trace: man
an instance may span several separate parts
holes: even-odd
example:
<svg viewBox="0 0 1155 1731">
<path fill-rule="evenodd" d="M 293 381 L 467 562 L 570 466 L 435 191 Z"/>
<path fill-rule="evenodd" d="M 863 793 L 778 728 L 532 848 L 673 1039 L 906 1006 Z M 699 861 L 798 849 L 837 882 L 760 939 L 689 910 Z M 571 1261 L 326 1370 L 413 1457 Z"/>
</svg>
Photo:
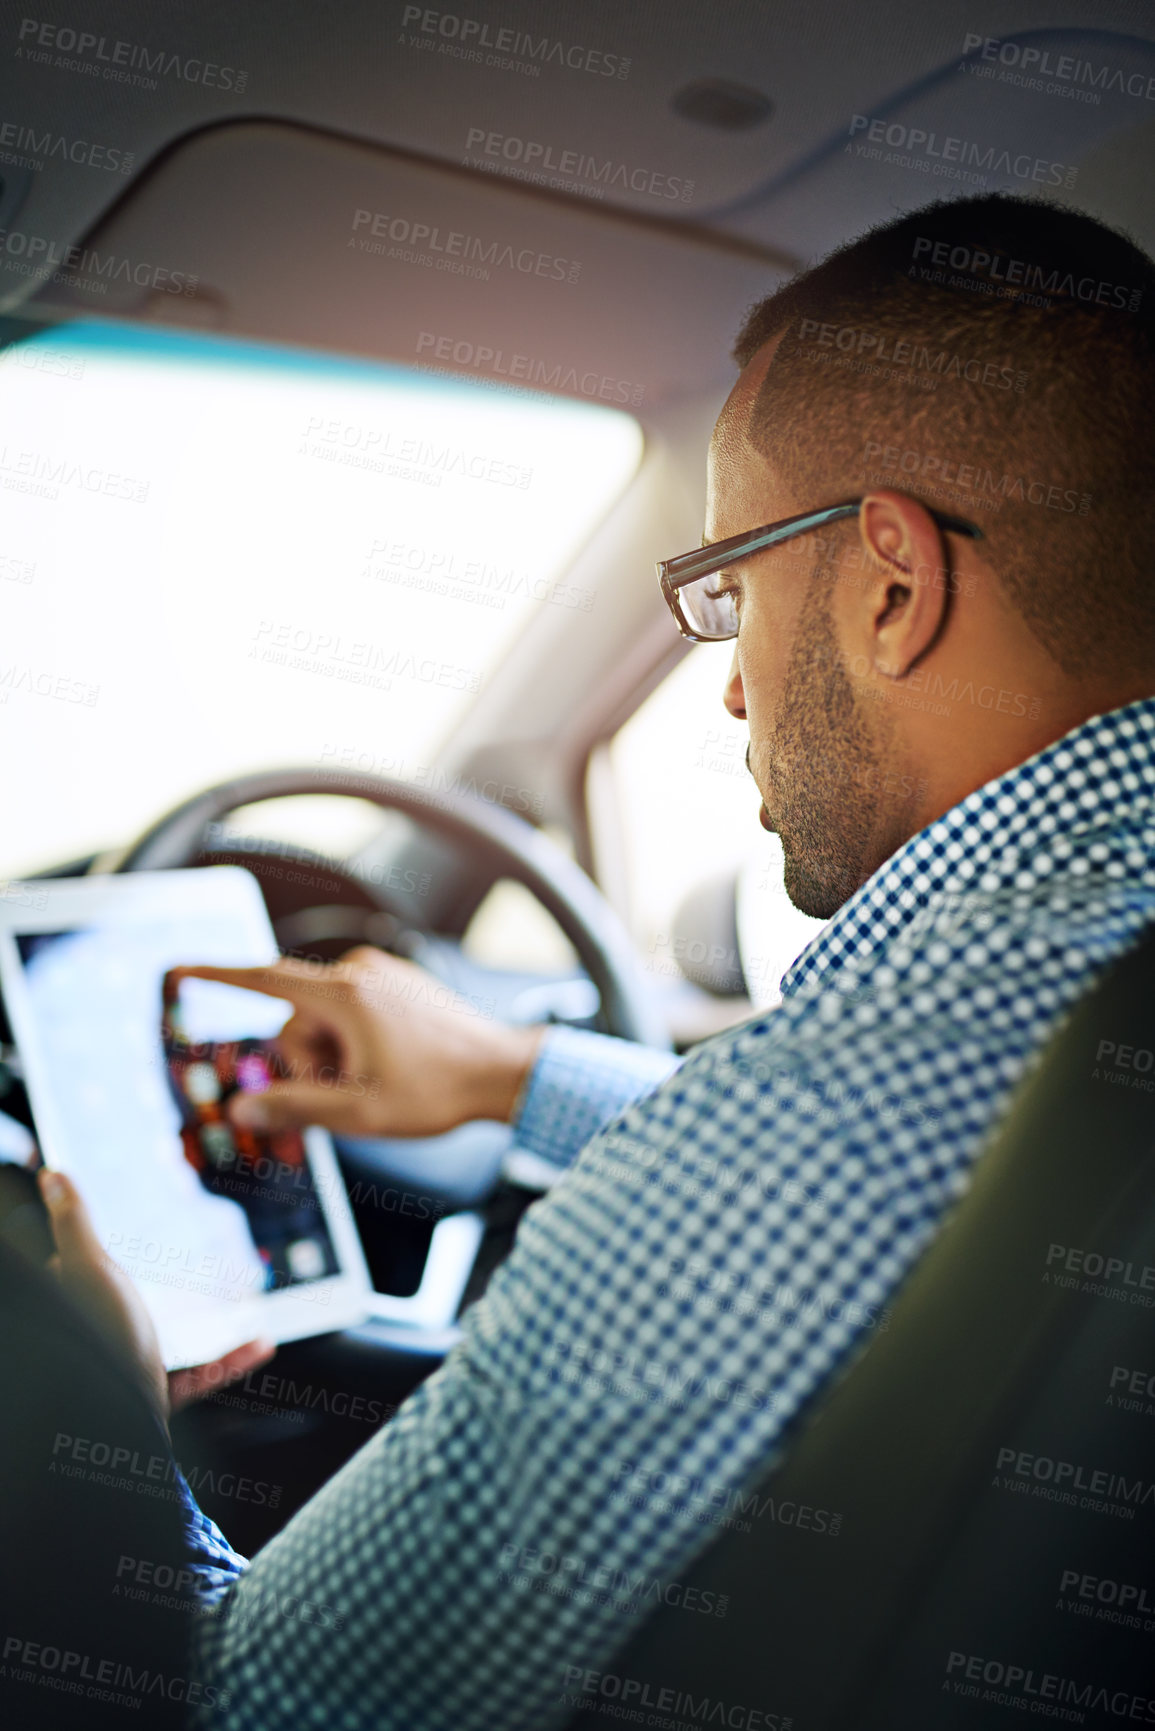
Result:
<svg viewBox="0 0 1155 1731">
<path fill-rule="evenodd" d="M 655 1597 L 710 1540 L 709 1514 L 771 1454 L 782 1427 L 861 1347 L 961 1193 L 1016 1087 L 1067 1010 L 1155 916 L 1155 624 L 1146 559 L 1155 541 L 1155 266 L 1129 243 L 1092 220 L 1023 199 L 985 198 L 932 207 L 858 240 L 753 309 L 735 349 L 741 372 L 710 445 L 706 560 L 688 555 L 665 567 L 666 592 L 683 630 L 737 637 L 726 707 L 747 722 L 763 825 L 781 834 L 791 899 L 830 922 L 785 977 L 782 1005 L 674 1060 L 574 1030 L 513 1030 L 403 1003 L 411 965 L 364 950 L 328 974 L 292 962 L 257 972 L 194 970 L 292 999 L 288 1052 L 379 1079 L 372 1098 L 286 1084 L 241 1105 L 271 1125 L 315 1120 L 347 1133 L 430 1134 L 476 1116 L 512 1119 L 522 1142 L 568 1170 L 533 1210 L 446 1364 L 255 1560 L 197 1627 L 198 1673 L 230 1702 L 211 1723 L 273 1731 L 306 1723 L 467 1731 L 562 1725 L 573 1711 L 573 1677 L 605 1667 Z M 340 1628 L 309 1626 L 279 1610 L 289 1598 L 333 1606 Z"/>
</svg>

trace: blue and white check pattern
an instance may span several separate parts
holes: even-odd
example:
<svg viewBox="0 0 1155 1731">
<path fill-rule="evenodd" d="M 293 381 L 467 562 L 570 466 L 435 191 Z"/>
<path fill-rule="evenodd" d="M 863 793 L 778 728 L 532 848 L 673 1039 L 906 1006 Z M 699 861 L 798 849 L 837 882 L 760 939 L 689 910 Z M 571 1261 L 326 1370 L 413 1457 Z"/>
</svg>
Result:
<svg viewBox="0 0 1155 1731">
<path fill-rule="evenodd" d="M 518 1132 L 541 1153 L 565 1161 L 607 1107 L 616 1113 L 522 1224 L 515 1250 L 466 1319 L 464 1339 L 445 1364 L 261 1554 L 196 1629 L 200 1679 L 228 1692 L 229 1708 L 203 1720 L 236 1731 L 516 1731 L 565 1723 L 583 1670 L 606 1668 L 634 1624 L 709 1540 L 733 1493 L 772 1453 L 784 1422 L 862 1343 L 962 1192 L 1011 1095 L 1064 1013 L 1155 916 L 1155 698 L 1094 719 L 966 799 L 904 846 L 832 920 L 787 975 L 781 1007 L 706 1042 L 646 1098 L 624 1105 L 670 1061 L 637 1054 L 633 1083 L 622 1045 L 559 1032 L 552 1036 L 526 1095 Z M 290 1611 L 304 1601 L 330 1608 L 329 1624 Z"/>
</svg>

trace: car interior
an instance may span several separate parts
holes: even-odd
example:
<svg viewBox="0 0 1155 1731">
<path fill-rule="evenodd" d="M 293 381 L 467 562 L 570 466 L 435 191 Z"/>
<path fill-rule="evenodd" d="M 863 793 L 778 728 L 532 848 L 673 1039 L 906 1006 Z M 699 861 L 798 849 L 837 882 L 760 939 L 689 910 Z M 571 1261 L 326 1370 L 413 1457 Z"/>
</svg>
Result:
<svg viewBox="0 0 1155 1731">
<path fill-rule="evenodd" d="M 283 954 L 327 962 L 364 943 L 416 960 L 488 1017 L 575 1025 L 680 1052 L 774 1004 L 783 972 L 822 926 L 787 901 L 778 839 L 760 830 L 741 726 L 721 707 L 729 650 L 676 635 L 653 566 L 702 538 L 705 446 L 735 376 L 730 345 L 749 305 L 868 226 L 937 199 L 1002 188 L 1087 210 L 1155 250 L 1155 20 L 1142 0 L 805 7 L 725 0 L 712 7 L 480 0 L 459 12 L 398 3 L 221 8 L 106 0 L 96 14 L 6 19 L 10 121 L 0 132 L 1 724 L 7 733 L 3 873 L 11 890 L 59 877 L 238 865 L 258 880 Z M 998 1449 L 1062 1435 L 1069 1457 L 1155 1478 L 1141 1420 L 1102 1406 L 1091 1375 L 1107 1329 L 1120 1363 L 1151 1363 L 1149 1310 L 1071 1309 L 1038 1281 L 1039 1250 L 1103 1222 L 1137 1265 L 1155 1264 L 1155 1206 L 1142 1097 L 1121 1094 L 1105 1120 L 1080 1086 L 1088 1043 L 1126 1012 L 1150 1034 L 1151 944 L 1122 963 L 1061 1034 L 983 1163 L 982 1176 L 904 1291 L 890 1328 L 791 1432 L 748 1491 L 846 1511 L 844 1535 L 822 1551 L 782 1524 L 712 1542 L 696 1566 L 705 1585 L 751 1579 L 742 1614 L 688 1631 L 661 1609 L 634 1635 L 623 1668 L 781 1704 L 799 1729 L 971 1724 L 975 1703 L 939 1692 L 929 1652 L 1053 1652 L 1056 1667 L 1142 1682 L 1152 1647 L 1106 1621 L 1031 1630 L 1026 1588 L 1068 1567 L 1043 1508 L 990 1494 Z M 269 1368 L 175 1416 L 179 1458 L 283 1485 L 277 1508 L 200 1497 L 240 1552 L 256 1553 L 440 1363 L 555 1172 L 498 1123 L 478 1122 L 432 1140 L 335 1139 L 376 1295 L 363 1325 L 282 1345 Z M 1108 1534 L 1114 1580 L 1150 1579 L 1150 1510 Z M 16 1070 L 0 1068 L 0 1158 L 17 1159 L 30 1118 Z M 1030 90 L 1031 69 L 1063 61 L 1066 83 Z M 769 1665 L 764 1630 L 787 1629 Z"/>
</svg>

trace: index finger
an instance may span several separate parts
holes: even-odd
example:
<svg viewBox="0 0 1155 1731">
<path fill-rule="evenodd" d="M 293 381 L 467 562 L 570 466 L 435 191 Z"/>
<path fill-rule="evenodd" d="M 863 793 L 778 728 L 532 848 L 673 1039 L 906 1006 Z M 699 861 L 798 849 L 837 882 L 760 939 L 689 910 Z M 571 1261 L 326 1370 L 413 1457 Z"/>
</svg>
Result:
<svg viewBox="0 0 1155 1731">
<path fill-rule="evenodd" d="M 180 984 L 185 979 L 200 979 L 220 983 L 285 999 L 296 1006 L 304 1003 L 310 997 L 310 987 L 315 991 L 320 981 L 332 972 L 329 964 L 311 963 L 295 958 L 282 958 L 275 963 L 251 967 L 179 966 L 168 970 L 164 976 L 163 991 L 165 1004 L 175 1001 Z"/>
</svg>

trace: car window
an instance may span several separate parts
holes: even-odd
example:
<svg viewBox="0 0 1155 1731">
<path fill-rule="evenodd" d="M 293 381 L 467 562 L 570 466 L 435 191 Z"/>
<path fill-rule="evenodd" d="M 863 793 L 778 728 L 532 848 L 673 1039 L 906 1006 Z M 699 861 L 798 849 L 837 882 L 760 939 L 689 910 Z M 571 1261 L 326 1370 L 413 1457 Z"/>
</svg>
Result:
<svg viewBox="0 0 1155 1731">
<path fill-rule="evenodd" d="M 679 979 L 687 962 L 708 975 L 726 973 L 731 957 L 711 958 L 710 941 L 681 927 L 676 916 L 685 896 L 707 880 L 731 874 L 738 882 L 740 946 L 750 999 L 758 1006 L 774 1001 L 781 975 L 824 923 L 797 912 L 784 893 L 779 839 L 763 831 L 758 820 L 760 797 L 744 762 L 749 730 L 725 711 L 721 698 L 731 662 L 731 644 L 695 645 L 614 736 L 607 751 L 613 810 L 607 815 L 604 797 L 594 803 L 595 839 L 604 854 L 614 849 L 619 862 L 622 909 L 647 966 L 660 982 Z"/>
<path fill-rule="evenodd" d="M 9 350 L 0 363 L 0 584 L 6 621 L 0 652 L 0 728 L 4 742 L 6 822 L 0 872 L 11 874 L 127 840 L 180 799 L 215 781 L 274 763 L 368 771 L 417 780 L 532 611 L 543 606 L 589 611 L 593 597 L 565 579 L 566 565 L 634 473 L 643 446 L 637 422 L 619 410 L 252 344 L 89 322 L 55 330 Z M 305 834 L 315 848 L 329 843 L 321 810 L 349 802 L 323 801 L 310 807 Z"/>
</svg>

